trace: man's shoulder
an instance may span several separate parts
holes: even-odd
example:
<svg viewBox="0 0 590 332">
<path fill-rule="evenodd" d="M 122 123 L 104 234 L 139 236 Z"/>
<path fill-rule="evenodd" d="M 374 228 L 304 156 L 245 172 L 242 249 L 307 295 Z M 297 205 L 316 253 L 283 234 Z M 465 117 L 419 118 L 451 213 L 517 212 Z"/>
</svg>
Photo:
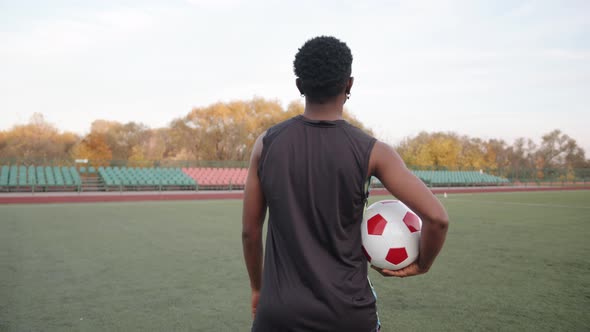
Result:
<svg viewBox="0 0 590 332">
<path fill-rule="evenodd" d="M 281 132 L 286 128 L 290 126 L 296 122 L 297 117 L 294 117 L 283 121 L 268 128 L 266 131 L 265 137 L 270 137 L 275 136 Z"/>
<path fill-rule="evenodd" d="M 348 122 L 347 123 L 346 127 L 345 125 L 344 127 L 346 131 L 357 139 L 361 141 L 368 142 L 372 142 L 377 141 L 375 137 L 367 133 L 361 129 Z"/>
</svg>

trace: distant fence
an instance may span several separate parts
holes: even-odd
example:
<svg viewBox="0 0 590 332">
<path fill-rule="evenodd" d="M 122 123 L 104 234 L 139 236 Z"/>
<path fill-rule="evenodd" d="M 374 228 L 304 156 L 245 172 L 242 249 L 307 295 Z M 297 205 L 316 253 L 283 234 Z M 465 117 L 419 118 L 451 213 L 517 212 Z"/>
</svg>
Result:
<svg viewBox="0 0 590 332">
<path fill-rule="evenodd" d="M 559 168 L 526 168 L 522 167 L 514 168 L 509 167 L 495 168 L 452 167 L 423 167 L 408 165 L 409 168 L 413 170 L 459 171 L 475 171 L 496 176 L 507 179 L 513 185 L 559 185 L 582 184 L 590 184 L 590 168 L 569 168 L 565 167 Z"/>
<path fill-rule="evenodd" d="M 208 167 L 215 168 L 248 168 L 249 161 L 229 161 L 207 160 L 87 160 L 84 162 L 78 162 L 73 159 L 58 160 L 52 159 L 38 159 L 22 161 L 17 159 L 0 159 L 0 166 L 4 165 L 31 166 L 54 166 L 97 167 L 102 166 L 138 168 L 160 167 L 165 168 L 169 167 L 182 168 Z"/>
</svg>

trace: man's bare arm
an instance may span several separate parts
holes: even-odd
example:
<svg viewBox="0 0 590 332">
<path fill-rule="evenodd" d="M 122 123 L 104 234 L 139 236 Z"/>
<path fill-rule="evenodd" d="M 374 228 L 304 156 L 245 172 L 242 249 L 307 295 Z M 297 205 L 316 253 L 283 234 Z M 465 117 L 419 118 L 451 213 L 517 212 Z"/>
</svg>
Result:
<svg viewBox="0 0 590 332">
<path fill-rule="evenodd" d="M 424 184 L 421 180 L 410 171 L 396 151 L 387 144 L 377 141 L 371 155 L 369 169 L 370 174 L 376 176 L 390 193 L 403 202 L 419 216 L 423 222 L 420 245 L 420 252 L 418 261 L 401 270 L 393 271 L 374 268 L 384 275 L 403 277 L 425 273 L 429 270 L 444 243 L 449 223 L 449 219 L 446 211 L 440 202 Z"/>
<path fill-rule="evenodd" d="M 243 204 L 242 225 L 242 236 L 243 252 L 246 265 L 250 280 L 250 284 L 252 292 L 252 315 L 255 315 L 260 290 L 262 281 L 263 255 L 262 230 L 267 207 L 266 203 L 257 172 L 259 162 L 262 150 L 262 139 L 265 134 L 264 132 L 257 140 L 254 146 L 250 162 L 245 188 Z"/>
</svg>

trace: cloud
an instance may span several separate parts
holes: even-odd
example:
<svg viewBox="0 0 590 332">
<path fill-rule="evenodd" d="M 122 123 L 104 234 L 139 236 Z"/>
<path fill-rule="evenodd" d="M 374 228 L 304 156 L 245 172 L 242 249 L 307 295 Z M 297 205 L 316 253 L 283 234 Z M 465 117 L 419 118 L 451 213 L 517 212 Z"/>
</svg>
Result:
<svg viewBox="0 0 590 332">
<path fill-rule="evenodd" d="M 25 24 L 28 28 L 17 33 L 5 33 L 0 36 L 5 48 L 4 55 L 10 54 L 15 57 L 22 56 L 31 56 L 37 58 L 48 56 L 69 56 L 90 51 L 94 49 L 118 43 L 129 38 L 133 35 L 141 32 L 151 27 L 154 20 L 153 15 L 146 11 L 127 8 L 120 8 L 94 12 L 81 11 L 64 17 L 33 20 Z"/>
<path fill-rule="evenodd" d="M 190 5 L 195 6 L 200 8 L 217 9 L 229 9 L 237 7 L 241 5 L 245 1 L 241 0 L 185 0 Z"/>
<path fill-rule="evenodd" d="M 583 125 L 589 121 L 587 109 L 590 104 L 590 65 L 588 1 L 553 2 L 544 0 L 525 1 L 417 0 L 383 1 L 321 1 L 303 0 L 296 3 L 232 0 L 185 0 L 152 7 L 140 1 L 135 8 L 106 4 L 101 11 L 80 5 L 58 14 L 47 13 L 35 20 L 14 14 L 18 26 L 0 32 L 0 106 L 28 114 L 40 109 L 66 129 L 78 129 L 88 125 L 86 118 L 141 119 L 153 126 L 161 125 L 195 105 L 205 105 L 220 99 L 249 98 L 254 94 L 270 98 L 280 97 L 283 104 L 298 98 L 291 70 L 292 58 L 300 43 L 319 33 L 335 35 L 348 43 L 353 49 L 355 85 L 348 108 L 386 138 L 410 135 L 422 130 L 456 130 L 461 133 L 490 137 L 515 135 L 532 137 L 556 125 L 588 147 L 590 134 Z M 66 116 L 81 109 L 87 113 L 87 118 Z M 552 119 L 575 118 L 572 122 L 555 123 Z M 65 120 L 74 119 L 79 123 L 69 125 Z M 8 117 L 4 123 L 15 122 Z"/>
</svg>

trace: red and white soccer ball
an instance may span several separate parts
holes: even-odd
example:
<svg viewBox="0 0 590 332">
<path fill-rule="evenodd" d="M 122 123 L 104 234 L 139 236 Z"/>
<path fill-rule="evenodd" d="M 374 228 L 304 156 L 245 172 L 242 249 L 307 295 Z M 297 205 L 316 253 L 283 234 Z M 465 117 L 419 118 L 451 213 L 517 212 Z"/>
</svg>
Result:
<svg viewBox="0 0 590 332">
<path fill-rule="evenodd" d="M 419 246 L 422 223 L 421 219 L 404 204 L 396 200 L 383 200 L 375 203 L 368 207 L 364 215 L 361 228 L 363 251 L 369 262 L 373 265 L 380 268 L 392 270 L 399 270 L 409 265 L 417 259 L 419 252 Z"/>
</svg>

